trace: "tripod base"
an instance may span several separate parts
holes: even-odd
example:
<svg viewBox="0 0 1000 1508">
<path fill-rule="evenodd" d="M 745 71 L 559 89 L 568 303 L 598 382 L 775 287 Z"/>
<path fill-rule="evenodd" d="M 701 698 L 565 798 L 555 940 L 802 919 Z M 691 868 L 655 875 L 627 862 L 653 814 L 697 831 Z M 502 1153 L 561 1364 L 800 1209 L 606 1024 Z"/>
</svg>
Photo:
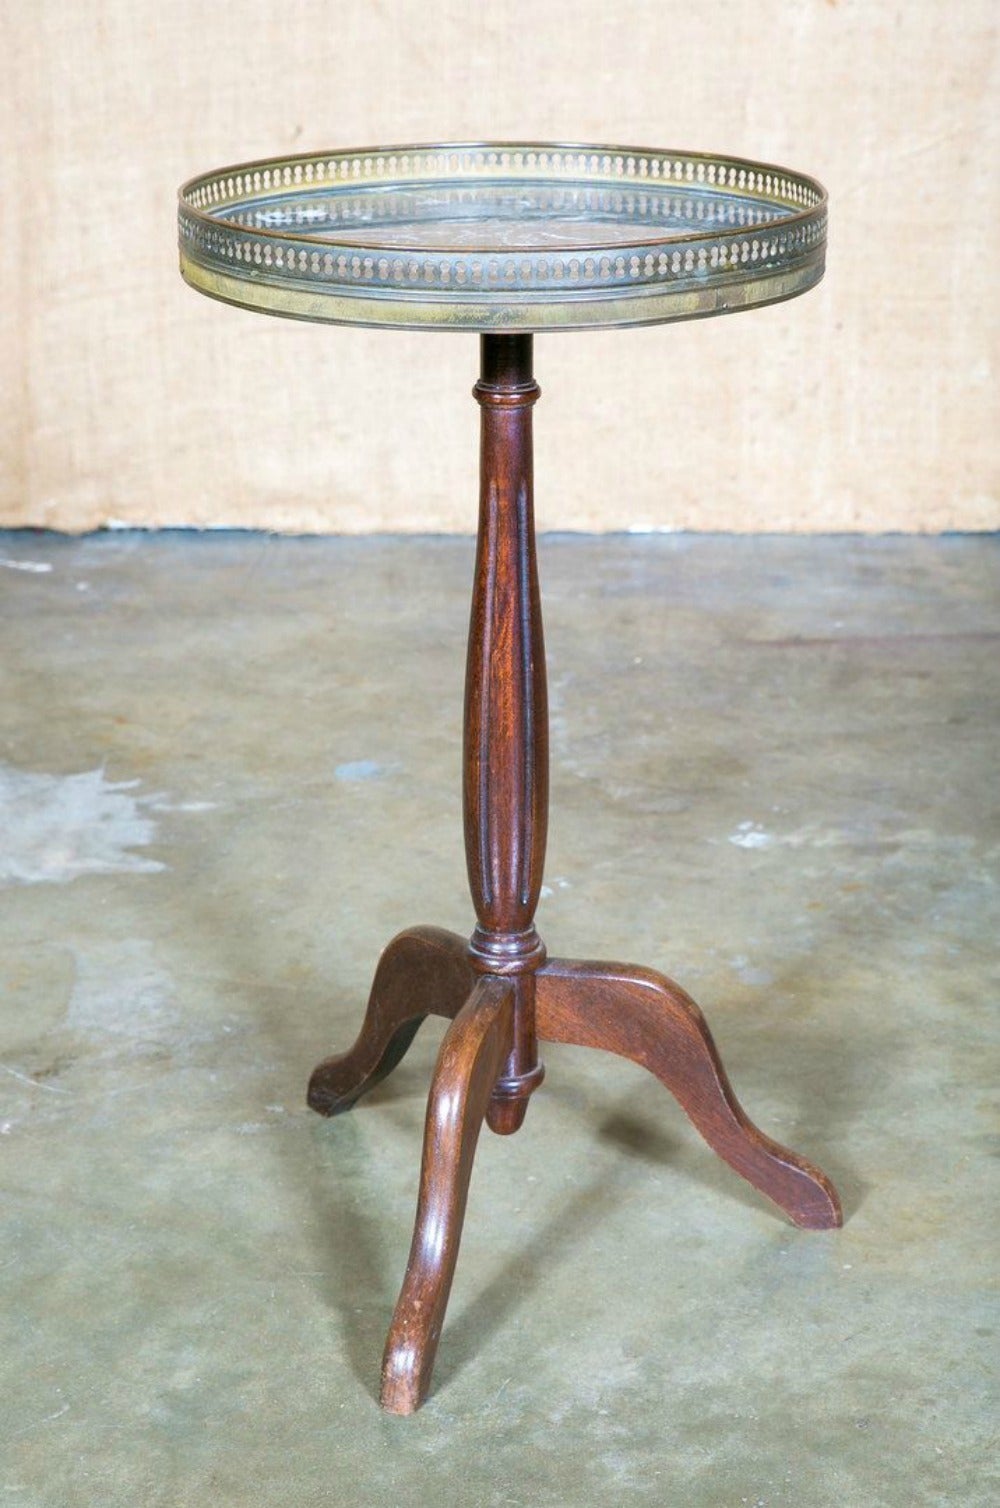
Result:
<svg viewBox="0 0 1000 1508">
<path fill-rule="evenodd" d="M 541 1080 L 540 1070 L 516 1101 L 503 1074 L 515 1041 L 517 979 L 480 971 L 464 938 L 437 928 L 421 926 L 399 934 L 381 954 L 359 1038 L 347 1053 L 321 1062 L 311 1077 L 307 1098 L 312 1108 L 330 1117 L 348 1109 L 399 1063 L 428 1013 L 452 1019 L 440 1049 L 429 1096 L 415 1231 L 403 1285 L 390 1328 L 383 1362 L 381 1403 L 390 1413 L 414 1412 L 426 1397 L 455 1267 L 476 1144 L 484 1118 L 499 1133 L 517 1129 L 524 1117 L 528 1094 Z M 721 1158 L 784 1211 L 800 1227 L 825 1230 L 842 1224 L 836 1189 L 817 1167 L 767 1137 L 750 1121 L 736 1099 L 701 1011 L 681 988 L 657 972 L 628 964 L 548 960 L 533 973 L 537 1039 L 605 1049 L 647 1067 L 671 1091 L 704 1139 Z"/>
</svg>

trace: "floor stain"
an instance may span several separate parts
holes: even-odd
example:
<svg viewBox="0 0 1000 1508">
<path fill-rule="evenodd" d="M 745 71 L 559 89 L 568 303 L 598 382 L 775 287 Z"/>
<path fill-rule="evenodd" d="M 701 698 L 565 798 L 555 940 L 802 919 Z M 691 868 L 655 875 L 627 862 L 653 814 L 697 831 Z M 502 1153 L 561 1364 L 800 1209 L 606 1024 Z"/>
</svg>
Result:
<svg viewBox="0 0 1000 1508">
<path fill-rule="evenodd" d="M 158 798 L 137 794 L 135 781 L 117 782 L 108 779 L 103 767 L 63 776 L 0 766 L 0 828 L 5 834 L 0 856 L 0 882 L 20 884 L 67 883 L 86 875 L 123 873 L 152 874 L 167 868 L 163 862 L 134 850 L 146 848 L 156 840 L 157 824 L 143 809 Z"/>
</svg>

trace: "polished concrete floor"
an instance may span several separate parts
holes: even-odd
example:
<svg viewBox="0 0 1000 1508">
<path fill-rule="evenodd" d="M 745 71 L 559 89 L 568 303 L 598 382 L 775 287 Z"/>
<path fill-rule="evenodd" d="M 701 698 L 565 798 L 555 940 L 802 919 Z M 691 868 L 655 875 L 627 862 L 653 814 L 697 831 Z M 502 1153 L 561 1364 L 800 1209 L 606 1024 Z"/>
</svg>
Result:
<svg viewBox="0 0 1000 1508">
<path fill-rule="evenodd" d="M 848 1219 L 841 1233 L 798 1232 L 709 1152 L 663 1087 L 629 1063 L 571 1048 L 547 1049 L 548 1077 L 518 1137 L 481 1139 L 461 1256 L 430 1403 L 410 1420 L 382 1415 L 375 1402 L 380 1351 L 410 1242 L 425 1095 L 443 1024 L 428 1023 L 397 1073 L 350 1115 L 326 1122 L 305 1109 L 304 1086 L 313 1061 L 353 1039 L 379 947 L 406 923 L 469 927 L 460 832 L 460 714 L 471 541 L 446 539 L 312 540 L 183 535 L 0 536 L 0 1152 L 3 1174 L 0 1502 L 21 1508 L 372 1505 L 493 1508 L 993 1506 L 1000 1498 L 992 1449 L 997 1189 L 987 1178 L 990 1030 L 996 1018 L 1000 549 L 993 539 L 550 538 L 541 543 L 552 706 L 552 823 L 540 928 L 555 953 L 629 958 L 669 969 L 703 1004 L 743 1104 L 764 1129 L 822 1165 L 840 1186 Z"/>
</svg>

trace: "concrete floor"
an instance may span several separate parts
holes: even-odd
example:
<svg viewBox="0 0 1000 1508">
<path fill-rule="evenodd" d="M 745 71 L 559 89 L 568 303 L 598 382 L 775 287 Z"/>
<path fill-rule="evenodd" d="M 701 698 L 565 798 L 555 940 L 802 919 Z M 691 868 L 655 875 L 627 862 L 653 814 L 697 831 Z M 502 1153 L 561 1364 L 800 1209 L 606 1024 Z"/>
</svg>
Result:
<svg viewBox="0 0 1000 1508">
<path fill-rule="evenodd" d="M 541 928 L 553 951 L 660 964 L 704 1005 L 740 1097 L 760 1126 L 820 1163 L 840 1185 L 848 1218 L 842 1233 L 800 1233 L 712 1156 L 663 1089 L 633 1065 L 571 1048 L 547 1049 L 548 1078 L 517 1138 L 483 1137 L 432 1401 L 409 1421 L 383 1416 L 375 1404 L 379 1357 L 410 1240 L 426 1090 L 443 1024 L 429 1022 L 397 1073 L 354 1113 L 329 1123 L 305 1110 L 304 1084 L 315 1059 L 353 1040 L 379 947 L 402 925 L 421 920 L 468 929 L 459 808 L 460 703 L 472 542 L 118 535 L 80 539 L 0 537 L 0 940 L 3 1197 L 0 1502 L 18 1505 L 505 1508 L 509 1505 L 856 1508 L 998 1502 L 990 1438 L 995 1234 L 987 1175 L 988 1030 L 995 997 L 1000 549 L 990 539 L 551 538 L 541 546 L 553 717 L 553 811 Z"/>
</svg>

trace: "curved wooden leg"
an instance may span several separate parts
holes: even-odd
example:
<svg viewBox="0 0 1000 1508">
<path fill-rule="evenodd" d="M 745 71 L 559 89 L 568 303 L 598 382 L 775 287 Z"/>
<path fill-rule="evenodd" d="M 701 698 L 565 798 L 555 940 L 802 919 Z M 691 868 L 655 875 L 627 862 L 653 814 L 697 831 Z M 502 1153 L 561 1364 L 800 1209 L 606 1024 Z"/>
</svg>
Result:
<svg viewBox="0 0 1000 1508">
<path fill-rule="evenodd" d="M 767 1137 L 749 1120 L 733 1093 L 708 1027 L 698 1006 L 679 986 L 657 972 L 629 965 L 551 960 L 536 974 L 536 1022 L 539 1039 L 604 1049 L 630 1059 L 652 1071 L 673 1094 L 706 1141 L 721 1158 L 787 1213 L 796 1226 L 826 1230 L 842 1224 L 841 1206 L 834 1186 L 817 1167 Z"/>
<path fill-rule="evenodd" d="M 456 934 L 429 926 L 412 928 L 397 935 L 384 950 L 377 966 L 362 1027 L 355 1044 L 345 1053 L 325 1059 L 313 1071 L 306 1096 L 310 1107 L 329 1117 L 347 1110 L 398 1065 L 428 1013 L 454 1017 L 468 996 L 476 976 L 468 961 L 468 942 Z"/>
<path fill-rule="evenodd" d="M 444 1036 L 429 1096 L 416 1221 L 405 1277 L 389 1331 L 382 1369 L 381 1405 L 390 1412 L 406 1415 L 417 1410 L 427 1393 L 457 1257 L 475 1149 L 491 1093 L 511 1049 L 513 1037 L 513 990 L 508 981 L 494 976 L 482 978 Z"/>
</svg>

